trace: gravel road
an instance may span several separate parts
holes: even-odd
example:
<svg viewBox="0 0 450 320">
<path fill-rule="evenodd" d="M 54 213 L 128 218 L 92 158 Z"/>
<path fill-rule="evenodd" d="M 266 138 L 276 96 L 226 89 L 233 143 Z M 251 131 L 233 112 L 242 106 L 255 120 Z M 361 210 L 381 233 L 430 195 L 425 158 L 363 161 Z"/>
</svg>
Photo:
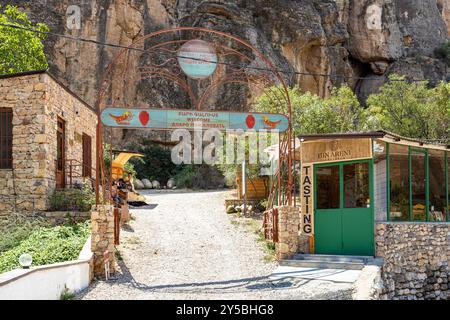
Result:
<svg viewBox="0 0 450 320">
<path fill-rule="evenodd" d="M 131 210 L 135 220 L 130 222 L 130 227 L 121 231 L 121 243 L 119 250 L 123 260 L 119 261 L 120 269 L 115 280 L 106 281 L 96 281 L 86 290 L 77 295 L 77 299 L 346 299 L 350 298 L 350 284 L 316 280 L 287 281 L 274 284 L 266 279 L 276 267 L 276 262 L 267 262 L 263 260 L 267 254 L 255 234 L 240 226 L 233 225 L 224 208 L 225 191 L 200 192 L 172 191 L 146 191 L 151 206 Z"/>
</svg>

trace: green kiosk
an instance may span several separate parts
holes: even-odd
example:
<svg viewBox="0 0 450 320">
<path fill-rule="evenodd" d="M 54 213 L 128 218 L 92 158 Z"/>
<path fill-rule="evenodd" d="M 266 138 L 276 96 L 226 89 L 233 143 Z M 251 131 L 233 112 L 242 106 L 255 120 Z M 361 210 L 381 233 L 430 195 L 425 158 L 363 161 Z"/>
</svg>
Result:
<svg viewBox="0 0 450 320">
<path fill-rule="evenodd" d="M 301 235 L 308 236 L 310 253 L 322 254 L 375 256 L 374 231 L 376 222 L 397 221 L 444 222 L 450 220 L 449 205 L 450 146 L 435 144 L 403 137 L 384 131 L 359 133 L 308 135 L 299 136 L 301 142 L 299 147 L 301 168 L 300 185 L 301 207 Z"/>
</svg>

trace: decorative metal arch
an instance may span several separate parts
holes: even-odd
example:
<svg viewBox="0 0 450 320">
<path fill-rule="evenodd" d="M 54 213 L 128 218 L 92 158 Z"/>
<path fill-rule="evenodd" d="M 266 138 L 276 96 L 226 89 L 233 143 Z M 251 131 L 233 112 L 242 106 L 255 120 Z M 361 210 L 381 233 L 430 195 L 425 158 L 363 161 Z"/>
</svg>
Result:
<svg viewBox="0 0 450 320">
<path fill-rule="evenodd" d="M 134 82 L 152 82 L 158 86 L 164 80 L 183 92 L 192 107 L 198 110 L 212 110 L 207 100 L 220 88 L 229 85 L 248 84 L 244 89 L 255 88 L 265 93 L 274 104 L 280 108 L 280 113 L 284 109 L 289 120 L 289 126 L 287 131 L 280 140 L 279 151 L 279 164 L 277 176 L 277 183 L 273 185 L 271 192 L 277 194 L 278 204 L 292 204 L 295 187 L 295 175 L 292 170 L 294 162 L 293 158 L 295 146 L 289 143 L 292 139 L 292 116 L 291 103 L 287 86 L 282 74 L 278 71 L 269 59 L 248 42 L 227 33 L 200 27 L 179 27 L 152 32 L 138 39 L 129 47 L 121 50 L 106 68 L 101 80 L 96 105 L 98 118 L 97 137 L 96 203 L 99 204 L 100 180 L 103 191 L 106 186 L 106 180 L 104 172 L 101 113 L 105 107 L 128 107 L 127 94 L 122 92 L 133 87 Z M 215 48 L 218 56 L 217 68 L 214 75 L 206 79 L 198 80 L 191 80 L 183 72 L 178 64 L 177 57 L 178 50 L 184 43 L 194 39 L 199 39 L 207 42 Z M 140 66 L 131 65 L 130 55 L 140 53 L 139 61 L 144 61 Z M 129 71 L 133 68 L 138 70 L 139 79 L 129 79 Z M 112 78 L 121 79 L 120 88 L 113 88 Z M 156 96 L 151 106 L 159 104 Z M 164 96 L 161 89 L 160 99 Z M 103 196 L 103 204 L 107 200 Z M 159 106 L 169 108 L 173 106 Z M 282 197 L 281 190 L 285 191 Z M 143 106 L 132 106 L 138 108 Z"/>
</svg>

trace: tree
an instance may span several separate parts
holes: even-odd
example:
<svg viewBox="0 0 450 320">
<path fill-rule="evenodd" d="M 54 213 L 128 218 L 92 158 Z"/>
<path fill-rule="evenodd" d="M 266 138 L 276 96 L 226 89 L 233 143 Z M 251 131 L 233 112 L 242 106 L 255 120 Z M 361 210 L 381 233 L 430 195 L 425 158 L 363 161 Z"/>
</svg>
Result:
<svg viewBox="0 0 450 320">
<path fill-rule="evenodd" d="M 430 135 L 431 139 L 443 139 L 448 141 L 446 142 L 450 142 L 450 83 L 442 82 L 436 87 L 431 90 L 431 101 L 428 120 L 430 123 L 429 127 L 430 129 Z"/>
<path fill-rule="evenodd" d="M 2 25 L 6 24 L 35 29 L 40 32 L 45 32 L 49 31 L 48 27 L 44 24 L 40 23 L 34 24 L 28 19 L 27 14 L 22 12 L 16 6 L 7 5 L 2 13 L 0 5 L 0 74 L 9 74 L 34 70 L 45 69 L 48 67 L 45 55 L 43 51 L 44 46 L 42 42 L 45 38 L 45 34 L 26 30 L 8 27 Z"/>
<path fill-rule="evenodd" d="M 295 135 L 302 134 L 325 133 L 337 133 L 363 130 L 365 124 L 364 111 L 355 95 L 350 88 L 346 86 L 341 87 L 333 89 L 331 96 L 323 99 L 316 95 L 308 92 L 302 94 L 298 87 L 290 88 L 288 90 L 292 108 L 292 124 Z M 255 107 L 256 111 L 288 114 L 287 104 L 284 102 L 281 92 L 276 88 L 269 88 L 256 100 Z"/>
<path fill-rule="evenodd" d="M 340 133 L 365 130 L 377 130 L 384 129 L 403 136 L 415 138 L 450 141 L 450 84 L 442 81 L 437 87 L 429 88 L 427 81 L 409 82 L 402 76 L 393 74 L 389 78 L 390 80 L 381 87 L 378 93 L 370 95 L 367 101 L 367 109 L 363 109 L 355 95 L 349 87 L 345 86 L 333 90 L 330 97 L 322 98 L 308 92 L 302 94 L 297 87 L 288 89 L 292 107 L 292 123 L 295 134 L 322 133 Z M 261 112 L 279 112 L 287 114 L 287 106 L 278 88 L 270 88 L 256 100 L 255 109 Z"/>
<path fill-rule="evenodd" d="M 367 112 L 368 122 L 368 127 L 374 129 L 385 129 L 404 136 L 425 139 L 449 139 L 450 107 L 450 87 L 448 83 L 442 83 L 434 88 L 428 88 L 428 83 L 425 81 L 408 83 L 403 76 L 395 75 L 390 75 L 390 81 L 381 87 L 379 93 L 370 95 L 367 102 L 368 106 Z"/>
</svg>

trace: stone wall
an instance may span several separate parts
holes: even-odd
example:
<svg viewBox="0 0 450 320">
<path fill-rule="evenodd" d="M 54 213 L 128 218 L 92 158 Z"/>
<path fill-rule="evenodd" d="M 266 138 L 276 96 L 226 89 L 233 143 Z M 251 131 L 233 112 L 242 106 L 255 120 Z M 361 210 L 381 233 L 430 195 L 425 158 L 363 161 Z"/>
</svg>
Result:
<svg viewBox="0 0 450 320">
<path fill-rule="evenodd" d="M 376 256 L 384 259 L 382 270 L 383 290 L 380 298 L 387 299 L 413 300 L 420 299 L 450 299 L 449 283 L 450 279 L 450 223 L 404 223 L 376 223 Z"/>
<path fill-rule="evenodd" d="M 299 231 L 300 215 L 298 207 L 288 206 L 282 206 L 278 208 L 278 241 L 275 246 L 276 256 L 278 260 L 280 260 L 292 257 L 293 255 L 297 253 L 298 249 L 299 236 L 298 235 Z"/>
<path fill-rule="evenodd" d="M 45 200 L 42 196 L 46 194 L 46 173 L 40 169 L 47 154 L 47 149 L 42 140 L 45 135 L 45 95 L 42 89 L 41 81 L 44 81 L 44 74 L 39 74 L 28 76 L 0 79 L 0 106 L 6 108 L 13 108 L 13 145 L 12 149 L 13 155 L 13 170 L 0 169 L 0 210 L 3 214 L 6 210 L 31 211 L 35 208 L 40 209 L 45 209 Z"/>
<path fill-rule="evenodd" d="M 47 72 L 11 77 L 0 78 L 0 107 L 13 109 L 13 148 L 13 169 L 0 169 L 0 214 L 6 214 L 10 211 L 24 212 L 43 211 L 48 208 L 48 199 L 55 187 L 56 133 L 56 123 L 58 115 L 67 121 L 66 141 L 67 159 L 74 158 L 82 161 L 81 140 L 73 138 L 82 131 L 92 136 L 92 153 L 93 166 L 95 166 L 95 138 L 96 118 L 95 114 L 90 108 L 60 85 Z"/>
<path fill-rule="evenodd" d="M 64 120 L 66 125 L 65 129 L 66 135 L 66 163 L 69 164 L 68 160 L 75 160 L 75 163 L 81 164 L 83 160 L 82 145 L 82 137 L 83 133 L 91 137 L 92 144 L 91 149 L 92 168 L 96 167 L 96 137 L 97 115 L 91 108 L 84 104 L 48 75 L 45 82 L 48 98 L 47 109 L 46 113 L 47 117 L 46 125 L 48 141 L 47 172 L 48 180 L 51 186 L 55 185 L 56 156 L 57 152 L 57 142 L 56 138 L 57 124 L 58 117 Z M 82 173 L 82 166 L 72 168 L 80 177 Z M 95 171 L 92 169 L 92 177 L 95 177 Z M 66 176 L 70 175 L 67 171 Z"/>
<path fill-rule="evenodd" d="M 37 216 L 41 217 L 53 225 L 60 225 L 65 224 L 71 222 L 77 223 L 86 221 L 91 219 L 91 215 L 90 211 L 86 212 L 53 211 L 54 212 L 41 212 L 37 213 Z"/>
<path fill-rule="evenodd" d="M 91 226 L 92 230 L 91 241 L 91 250 L 94 256 L 94 275 L 103 277 L 105 273 L 104 268 L 104 254 L 107 250 L 109 252 L 110 268 L 111 272 L 114 272 L 116 268 L 115 257 L 114 230 L 114 210 L 113 206 L 107 205 L 99 205 L 97 206 L 93 205 L 91 213 Z"/>
</svg>

